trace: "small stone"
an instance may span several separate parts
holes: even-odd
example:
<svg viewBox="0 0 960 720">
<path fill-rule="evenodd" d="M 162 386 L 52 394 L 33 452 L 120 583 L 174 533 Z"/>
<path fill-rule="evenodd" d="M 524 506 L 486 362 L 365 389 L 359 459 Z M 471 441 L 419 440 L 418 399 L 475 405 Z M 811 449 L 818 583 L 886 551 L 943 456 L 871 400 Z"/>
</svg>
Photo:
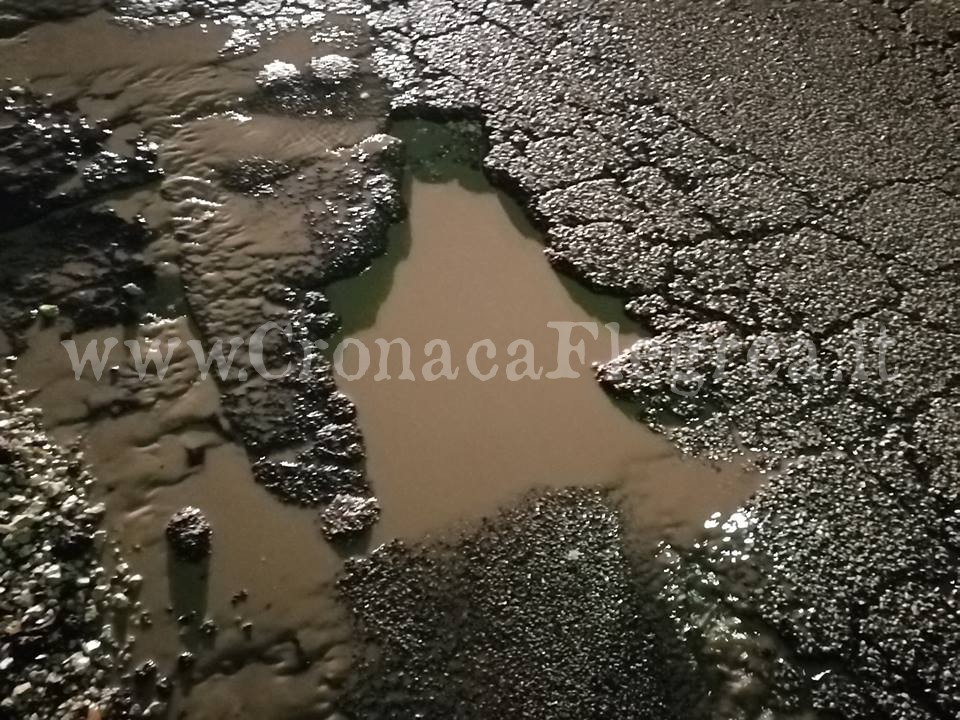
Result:
<svg viewBox="0 0 960 720">
<path fill-rule="evenodd" d="M 166 527 L 166 536 L 171 548 L 176 556 L 184 560 L 193 561 L 200 561 L 209 554 L 212 532 L 212 528 L 201 511 L 197 508 L 187 506 L 176 512 L 171 518 Z"/>
<path fill-rule="evenodd" d="M 122 611 L 128 609 L 130 606 L 131 602 L 128 596 L 123 593 L 115 593 L 111 598 L 111 605 L 116 609 Z"/>
<path fill-rule="evenodd" d="M 173 684 L 169 677 L 165 676 L 159 676 L 157 679 L 155 684 L 157 696 L 163 699 L 169 698 L 172 694 L 173 690 Z"/>
<path fill-rule="evenodd" d="M 379 133 L 367 137 L 355 146 L 359 151 L 359 158 L 364 162 L 376 161 L 390 168 L 398 169 L 403 165 L 405 158 L 405 147 L 402 140 L 389 134 Z"/>
<path fill-rule="evenodd" d="M 257 83 L 263 87 L 269 89 L 283 87 L 289 87 L 301 79 L 301 73 L 294 64 L 278 60 L 276 60 L 265 65 L 261 71 L 257 74 Z"/>
<path fill-rule="evenodd" d="M 183 651 L 178 657 L 178 668 L 182 671 L 188 671 L 193 668 L 196 662 L 196 658 L 192 652 L 188 651 Z"/>
<path fill-rule="evenodd" d="M 101 649 L 102 643 L 98 640 L 92 640 L 83 644 L 83 648 L 85 653 L 89 655 L 92 655 Z"/>
<path fill-rule="evenodd" d="M 261 45 L 259 34 L 247 28 L 235 28 L 221 50 L 221 55 L 234 56 L 240 56 L 253 54 L 259 50 Z"/>
<path fill-rule="evenodd" d="M 166 715 L 167 705 L 158 700 L 154 700 L 144 709 L 144 717 L 151 718 L 161 718 Z"/>
<path fill-rule="evenodd" d="M 62 573 L 60 565 L 52 564 L 45 570 L 44 575 L 46 579 L 53 583 L 59 582 L 62 578 Z"/>
<path fill-rule="evenodd" d="M 59 310 L 58 306 L 51 304 L 43 304 L 38 307 L 38 312 L 41 318 L 48 321 L 52 320 L 59 316 Z"/>
<path fill-rule="evenodd" d="M 157 664 L 152 660 L 146 660 L 139 666 L 137 668 L 134 675 L 137 682 L 144 683 L 155 677 L 157 672 Z"/>
<path fill-rule="evenodd" d="M 312 77 L 317 81 L 323 84 L 334 85 L 344 82 L 357 74 L 359 67 L 355 60 L 338 54 L 330 54 L 324 56 L 312 58 L 309 66 Z"/>
<path fill-rule="evenodd" d="M 122 286 L 121 289 L 128 299 L 139 300 L 145 296 L 145 291 L 135 283 L 131 282 Z"/>
<path fill-rule="evenodd" d="M 320 523 L 323 533 L 328 537 L 332 538 L 354 533 L 367 529 L 379 518 L 380 510 L 379 504 L 376 498 L 341 494 L 336 496 L 326 508 L 320 513 Z"/>
<path fill-rule="evenodd" d="M 90 665 L 90 659 L 81 653 L 74 653 L 69 659 L 68 661 L 73 669 L 78 672 L 84 672 Z"/>
</svg>

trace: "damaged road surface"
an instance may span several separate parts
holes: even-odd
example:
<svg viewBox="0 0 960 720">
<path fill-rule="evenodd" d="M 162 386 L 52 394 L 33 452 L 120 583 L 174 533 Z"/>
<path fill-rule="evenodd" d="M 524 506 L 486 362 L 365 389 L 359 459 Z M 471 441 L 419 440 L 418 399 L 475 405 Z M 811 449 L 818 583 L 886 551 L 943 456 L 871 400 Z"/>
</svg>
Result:
<svg viewBox="0 0 960 720">
<path fill-rule="evenodd" d="M 0 719 L 253 718 L 715 718 L 719 720 L 942 720 L 960 716 L 960 140 L 960 7 L 941 0 L 736 0 L 726 3 L 558 0 L 43 1 L 0 0 L 0 348 L 9 358 L 0 389 Z M 446 336 L 458 358 L 478 339 L 499 347 L 525 334 L 536 357 L 550 356 L 547 321 L 618 323 L 584 350 L 579 380 L 403 380 L 400 354 L 386 360 L 387 380 L 352 376 L 358 357 L 334 349 L 408 337 L 413 350 Z"/>
</svg>

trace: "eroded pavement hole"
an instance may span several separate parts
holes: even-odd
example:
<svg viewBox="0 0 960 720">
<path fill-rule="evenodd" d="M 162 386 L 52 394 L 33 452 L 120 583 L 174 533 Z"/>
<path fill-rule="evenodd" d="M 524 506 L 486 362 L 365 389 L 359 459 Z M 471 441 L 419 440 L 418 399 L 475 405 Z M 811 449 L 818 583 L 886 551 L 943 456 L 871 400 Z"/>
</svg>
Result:
<svg viewBox="0 0 960 720">
<path fill-rule="evenodd" d="M 404 186 L 408 218 L 391 229 L 387 251 L 365 273 L 329 287 L 332 308 L 342 317 L 344 331 L 330 342 L 335 347 L 344 340 L 339 387 L 356 403 L 367 450 L 366 467 L 383 511 L 373 531 L 373 544 L 447 529 L 457 521 L 489 515 L 528 491 L 582 485 L 614 489 L 628 501 L 636 526 L 654 540 L 689 541 L 713 512 L 731 513 L 757 488 L 760 478 L 743 467 L 714 465 L 681 456 L 670 443 L 632 418 L 607 395 L 596 381 L 593 367 L 628 349 L 640 332 L 616 298 L 596 294 L 554 271 L 544 254 L 541 241 L 512 200 L 493 189 L 478 170 L 470 168 L 454 133 L 429 123 L 401 123 L 392 130 L 407 141 L 411 171 Z M 461 146 L 471 137 L 461 129 Z"/>
<path fill-rule="evenodd" d="M 599 387 L 592 365 L 609 360 L 639 337 L 618 299 L 592 293 L 552 268 L 521 210 L 478 172 L 480 131 L 469 124 L 394 123 L 408 149 L 405 170 L 395 162 L 374 78 L 346 55 L 335 61 L 347 80 L 333 93 L 289 83 L 285 75 L 331 47 L 300 32 L 275 36 L 236 57 L 222 54 L 224 28 L 164 28 L 155 53 L 140 53 L 139 37 L 96 14 L 30 35 L 12 68 L 55 94 L 52 100 L 20 87 L 6 100 L 26 127 L 46 121 L 71 128 L 54 155 L 90 145 L 84 161 L 49 174 L 32 167 L 7 201 L 21 203 L 1 228 L 17 285 L 3 289 L 12 321 L 0 344 L 15 353 L 18 383 L 41 413 L 51 444 L 79 448 L 95 478 L 86 491 L 103 519 L 95 538 L 104 567 L 84 580 L 111 625 L 89 650 L 106 677 L 130 690 L 125 710 L 200 719 L 368 716 L 447 717 L 468 706 L 476 717 L 530 714 L 554 704 L 559 715 L 668 717 L 701 707 L 705 693 L 655 596 L 658 544 L 685 546 L 698 540 L 709 517 L 730 515 L 758 487 L 761 477 L 741 465 L 716 466 L 680 455 L 668 441 L 637 422 Z M 348 349 L 340 359 L 347 372 L 274 385 L 244 375 L 257 357 L 226 378 L 203 377 L 187 343 L 206 345 L 221 331 L 248 331 L 265 317 L 291 320 Z M 371 489 L 380 505 L 379 522 L 353 543 L 330 544 L 321 533 L 318 510 L 336 495 L 325 481 L 357 497 Z M 167 525 L 186 508 L 194 508 L 205 547 L 199 560 L 174 553 Z M 48 53 L 70 33 L 84 35 L 84 45 L 109 40 L 112 52 L 68 71 Z M 75 373 L 63 341 L 110 344 L 102 374 Z M 179 341 L 164 378 L 126 346 L 125 342 Z M 458 378 L 424 378 L 428 342 L 443 341 Z M 350 23 L 334 17 L 329 37 L 347 37 L 342 53 L 365 42 Z M 381 342 L 400 339 L 410 348 L 413 380 L 404 379 L 403 348 L 390 347 L 380 380 Z M 399 175 L 407 218 L 394 223 Z M 360 346 L 372 353 L 370 372 L 358 373 Z M 547 377 L 568 362 L 575 377 Z M 104 128 L 87 126 L 87 115 L 106 117 Z M 566 339 L 584 348 L 582 357 L 562 347 Z M 350 108 L 327 112 L 331 97 Z M 168 48 L 191 50 L 170 61 Z"/>
</svg>

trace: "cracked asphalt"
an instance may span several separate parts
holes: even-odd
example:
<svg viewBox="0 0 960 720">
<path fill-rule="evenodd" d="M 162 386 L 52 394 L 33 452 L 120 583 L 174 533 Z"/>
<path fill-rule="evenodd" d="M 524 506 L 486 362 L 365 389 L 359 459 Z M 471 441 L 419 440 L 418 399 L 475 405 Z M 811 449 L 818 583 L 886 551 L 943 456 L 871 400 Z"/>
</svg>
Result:
<svg viewBox="0 0 960 720">
<path fill-rule="evenodd" d="M 686 451 L 724 459 L 745 452 L 776 473 L 735 518 L 717 518 L 695 547 L 638 550 L 625 539 L 612 500 L 583 490 L 530 501 L 444 547 L 387 546 L 352 562 L 340 585 L 357 621 L 360 645 L 375 645 L 344 690 L 343 709 L 354 717 L 675 717 L 939 720 L 960 717 L 960 390 L 957 286 L 960 270 L 960 9 L 947 0 L 658 2 L 613 0 L 415 0 L 358 5 L 266 0 L 243 3 L 118 0 L 107 8 L 142 25 L 218 20 L 233 26 L 232 46 L 241 55 L 264 35 L 331 11 L 359 19 L 355 52 L 363 78 L 336 97 L 281 80 L 263 83 L 248 107 L 276 114 L 332 113 L 346 123 L 369 121 L 346 145 L 354 148 L 345 165 L 313 167 L 310 193 L 330 192 L 346 215 L 322 213 L 308 264 L 291 263 L 277 288 L 273 270 L 254 269 L 251 284 L 227 287 L 238 299 L 274 293 L 313 335 L 331 332 L 314 287 L 359 270 L 382 249 L 384 229 L 396 215 L 397 158 L 364 152 L 360 142 L 398 118 L 469 119 L 481 123 L 489 146 L 482 167 L 494 183 L 518 199 L 544 234 L 546 254 L 557 270 L 619 297 L 650 335 L 597 373 L 603 386 Z M 326 502 L 336 490 L 374 494 L 356 468 L 362 454 L 353 424 L 327 432 L 351 411 L 331 400 L 334 387 L 322 377 L 307 387 L 283 388 L 283 395 L 224 392 L 225 409 L 254 459 L 263 445 L 259 478 L 299 502 Z M 17 228 L 60 210 L 37 200 L 50 183 L 23 179 L 28 158 L 14 152 L 25 136 L 3 125 L 3 154 L 3 258 L 19 260 Z M 187 251 L 183 278 L 198 323 L 209 335 L 264 319 L 220 301 L 224 284 L 206 284 L 226 249 Z M 21 3 L 0 2 L 0 28 L 9 36 L 56 12 L 88 12 L 92 4 Z M 4 285 L 1 307 L 8 335 L 49 290 L 41 277 L 30 289 Z M 245 164 L 227 169 L 221 181 L 243 193 L 286 181 L 288 169 Z M 141 271 L 139 261 L 96 249 L 91 261 L 109 281 Z M 604 556 L 588 575 L 569 576 L 566 549 Z M 318 445 L 305 449 L 297 412 L 316 412 Z M 126 161 L 117 181 L 150 172 L 150 158 Z M 47 136 L 22 143 L 60 157 L 68 152 Z M 35 100 L 12 97 L 3 110 L 28 118 Z M 761 358 L 774 372 L 755 373 L 758 342 L 779 351 Z M 95 130 L 77 127 L 68 143 L 96 144 Z M 269 459 L 277 448 L 302 453 L 292 465 Z M 683 358 L 683 390 L 666 358 Z M 718 371 L 717 342 L 729 348 Z"/>
<path fill-rule="evenodd" d="M 492 144 L 484 166 L 497 183 L 521 197 L 547 237 L 547 254 L 559 269 L 627 299 L 627 309 L 649 326 L 651 337 L 601 370 L 600 378 L 611 391 L 634 402 L 639 415 L 691 451 L 719 455 L 746 450 L 785 469 L 748 505 L 749 559 L 763 582 L 740 582 L 736 551 L 719 549 L 676 561 L 683 582 L 710 578 L 725 588 L 710 601 L 732 620 L 759 626 L 787 650 L 778 669 L 741 668 L 726 690 L 741 693 L 743 678 L 760 679 L 770 697 L 745 703 L 755 715 L 813 710 L 846 718 L 945 718 L 960 715 L 956 642 L 958 634 L 957 435 L 955 302 L 960 212 L 957 61 L 960 12 L 950 3 L 929 2 L 525 3 L 410 2 L 377 4 L 369 19 L 380 46 L 374 57 L 393 88 L 393 111 L 403 115 L 433 112 L 482 118 Z M 761 339 L 783 349 L 774 377 L 752 374 L 747 349 Z M 676 394 L 673 369 L 657 360 L 704 347 L 687 364 L 699 392 Z M 795 346 L 816 348 L 817 363 L 797 368 L 785 364 Z M 717 375 L 716 338 L 727 338 L 735 348 Z M 708 656 L 720 641 L 710 626 L 698 635 Z M 850 360 L 865 343 L 868 373 L 857 372 Z M 728 542 L 737 546 L 747 531 L 738 529 Z"/>
</svg>

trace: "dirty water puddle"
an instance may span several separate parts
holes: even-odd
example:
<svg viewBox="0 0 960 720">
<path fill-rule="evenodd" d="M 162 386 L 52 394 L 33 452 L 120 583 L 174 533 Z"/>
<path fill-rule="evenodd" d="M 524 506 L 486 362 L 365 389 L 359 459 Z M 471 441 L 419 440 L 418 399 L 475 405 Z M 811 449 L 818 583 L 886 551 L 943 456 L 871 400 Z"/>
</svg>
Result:
<svg viewBox="0 0 960 720">
<path fill-rule="evenodd" d="M 666 440 L 634 421 L 603 392 L 593 377 L 592 364 L 608 360 L 638 338 L 618 299 L 596 296 L 554 272 L 517 208 L 474 173 L 463 182 L 407 182 L 408 219 L 392 228 L 387 252 L 360 276 L 332 285 L 328 293 L 350 343 L 337 384 L 355 402 L 367 452 L 366 468 L 383 514 L 358 551 L 398 538 L 414 541 L 448 534 L 513 502 L 531 490 L 584 485 L 609 487 L 624 503 L 633 528 L 652 545 L 663 539 L 682 544 L 697 535 L 712 512 L 732 512 L 758 487 L 759 478 L 737 466 L 714 467 L 679 455 Z M 71 329 L 61 320 L 36 325 L 15 368 L 58 441 L 79 444 L 99 481 L 95 492 L 107 507 L 104 526 L 123 559 L 145 580 L 126 633 L 134 635 L 133 663 L 153 657 L 167 673 L 185 648 L 197 654 L 205 692 L 188 694 L 179 705 L 193 718 L 218 718 L 223 708 L 252 717 L 283 717 L 290 708 L 328 709 L 345 671 L 349 629 L 331 590 L 345 554 L 322 539 L 315 511 L 282 504 L 255 482 L 248 458 L 227 427 L 215 381 L 203 378 L 189 353 L 178 355 L 167 377 L 139 380 L 123 339 L 200 338 L 176 301 L 154 322 L 82 334 L 76 342 L 117 340 L 105 378 L 76 377 L 60 341 Z M 255 154 L 300 167 L 331 149 L 356 143 L 376 129 L 366 121 L 347 123 L 269 113 L 241 117 L 229 110 L 235 97 L 252 91 L 257 67 L 278 57 L 301 64 L 319 49 L 296 33 L 267 42 L 258 54 L 227 60 L 216 53 L 227 37 L 223 28 L 157 29 L 154 44 L 96 14 L 69 23 L 41 26 L 21 40 L 0 45 L 5 72 L 16 82 L 31 81 L 93 117 L 129 120 L 114 136 L 119 148 L 141 132 L 160 143 L 160 158 L 169 176 L 160 184 L 103 200 L 125 218 L 140 214 L 160 233 L 146 256 L 177 282 L 178 249 L 173 229 L 195 231 L 202 242 L 216 243 L 227 283 L 243 283 L 245 270 L 237 256 L 297 255 L 309 243 L 288 198 L 204 197 L 214 167 Z M 201 508 L 214 528 L 212 555 L 199 566 L 186 566 L 170 557 L 163 532 L 170 515 L 187 504 Z M 457 378 L 424 379 L 425 344 L 438 339 L 448 343 Z M 402 379 L 403 357 L 394 347 L 384 369 L 393 379 L 376 380 L 381 350 L 376 340 L 406 340 L 415 380 Z M 561 349 L 564 330 L 550 323 L 596 324 L 596 338 L 581 327 L 570 328 L 572 345 L 583 343 L 583 358 Z M 350 380 L 360 361 L 358 346 L 371 348 L 373 370 Z M 475 365 L 491 379 L 479 380 L 466 365 L 477 341 L 484 341 Z M 561 355 L 578 377 L 549 379 Z M 508 366 L 528 377 L 510 380 Z M 52 50 L 72 46 L 69 59 Z M 217 631 L 200 632 L 208 619 Z"/>
<path fill-rule="evenodd" d="M 373 367 L 363 378 L 338 377 L 339 387 L 355 401 L 367 449 L 367 467 L 383 513 L 367 544 L 442 536 L 510 504 L 530 490 L 591 484 L 611 488 L 630 510 L 631 526 L 644 540 L 682 543 L 696 537 L 712 512 L 731 513 L 757 486 L 757 477 L 736 466 L 716 467 L 679 456 L 666 440 L 631 419 L 597 385 L 591 369 L 637 338 L 615 299 L 596 296 L 556 274 L 543 255 L 541 245 L 510 202 L 474 177 L 469 185 L 412 181 L 408 187 L 409 220 L 392 228 L 388 252 L 360 276 L 332 286 L 329 293 L 349 338 L 370 348 Z M 296 668 L 296 643 L 313 642 L 309 661 L 343 663 L 350 634 L 331 591 L 342 557 L 320 536 L 314 511 L 281 504 L 255 483 L 244 451 L 228 438 L 212 379 L 201 380 L 189 354 L 176 360 L 159 393 L 143 402 L 144 389 L 116 380 L 74 379 L 69 359 L 59 346 L 61 327 L 37 330 L 17 366 L 22 386 L 40 389 L 34 399 L 63 442 L 79 440 L 100 481 L 99 491 L 108 507 L 106 527 L 130 564 L 146 578 L 140 599 L 150 624 L 139 629 L 135 659 L 153 658 L 170 668 L 185 647 L 206 658 L 217 693 L 193 693 L 184 700 L 202 718 L 210 698 L 233 693 L 242 707 L 256 707 L 261 690 L 243 694 L 243 683 L 283 684 L 291 703 L 328 701 L 334 693 L 315 672 L 278 679 L 274 666 Z M 185 504 L 201 507 L 214 527 L 213 555 L 199 569 L 177 564 L 169 555 L 163 532 L 170 515 Z M 556 366 L 559 330 L 547 323 L 600 323 L 596 340 L 581 327 L 571 329 L 571 343 L 584 342 L 583 361 L 574 352 L 568 359 L 578 378 L 545 378 Z M 423 346 L 437 337 L 449 341 L 451 362 L 461 366 L 457 379 L 422 380 Z M 543 377 L 509 380 L 506 349 L 517 339 L 529 340 L 533 370 Z M 403 356 L 395 347 L 386 356 L 386 370 L 394 379 L 375 380 L 380 358 L 377 340 L 407 339 L 416 380 L 402 380 Z M 472 376 L 464 360 L 477 339 L 490 341 L 500 356 L 477 355 L 477 366 L 486 374 L 499 364 L 498 375 L 484 382 Z M 158 323 L 160 330 L 190 340 L 194 331 L 183 317 Z M 115 417 L 109 408 L 125 398 L 135 404 L 138 394 L 143 405 Z M 356 343 L 342 358 L 344 374 L 356 374 Z M 131 359 L 120 344 L 109 361 L 129 371 Z M 116 328 L 95 335 L 121 340 L 137 331 Z M 198 629 L 205 618 L 217 623 L 217 636 L 207 638 Z M 158 330 L 139 328 L 144 337 Z"/>
<path fill-rule="evenodd" d="M 330 287 L 332 306 L 343 318 L 346 335 L 338 384 L 355 402 L 367 446 L 367 469 L 384 510 L 372 533 L 374 545 L 398 537 L 412 539 L 447 530 L 459 521 L 491 515 L 529 490 L 581 485 L 610 487 L 626 498 L 637 527 L 649 539 L 681 542 L 694 538 L 712 512 L 734 511 L 757 487 L 757 478 L 739 466 L 715 467 L 680 455 L 666 440 L 632 419 L 609 398 L 594 379 L 593 365 L 609 360 L 637 340 L 637 330 L 617 299 L 595 295 L 553 271 L 534 232 L 522 219 L 519 209 L 475 173 L 464 175 L 466 182 L 430 183 L 415 179 L 407 185 L 408 220 L 392 229 L 389 250 L 366 273 Z M 428 344 L 440 339 L 450 348 L 446 364 L 442 347 Z M 409 344 L 409 363 L 405 363 L 403 348 L 396 338 Z M 369 371 L 356 378 L 365 363 Z"/>
</svg>

